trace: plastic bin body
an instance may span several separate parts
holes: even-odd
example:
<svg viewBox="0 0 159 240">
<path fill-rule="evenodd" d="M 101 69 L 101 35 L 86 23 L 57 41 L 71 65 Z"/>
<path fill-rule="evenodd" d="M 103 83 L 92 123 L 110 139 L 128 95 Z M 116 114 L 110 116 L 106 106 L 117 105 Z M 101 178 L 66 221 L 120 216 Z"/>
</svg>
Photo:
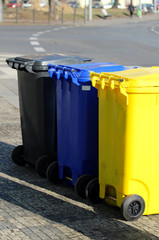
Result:
<svg viewBox="0 0 159 240">
<path fill-rule="evenodd" d="M 37 55 L 25 57 L 19 57 L 11 59 L 6 60 L 9 66 L 17 70 L 18 80 L 19 96 L 20 114 L 21 122 L 22 140 L 24 148 L 24 153 L 23 157 L 26 162 L 34 166 L 37 160 L 43 155 L 47 155 L 53 159 L 57 151 L 57 136 L 56 113 L 56 90 L 54 81 L 50 81 L 47 65 L 48 63 L 59 64 L 70 64 L 81 63 L 88 60 L 77 57 L 71 57 L 58 54 L 46 54 L 44 55 Z"/>
<path fill-rule="evenodd" d="M 145 200 L 145 215 L 159 213 L 159 207 L 158 203 L 159 195 L 158 186 L 159 176 L 158 172 L 159 164 L 159 149 L 158 145 L 159 127 L 159 68 L 140 68 L 123 71 L 119 73 L 105 74 L 101 74 L 91 73 L 92 84 L 98 89 L 99 103 L 99 173 L 100 197 L 105 199 L 109 204 L 121 207 L 124 198 L 129 195 L 134 194 L 140 195 Z"/>
<path fill-rule="evenodd" d="M 98 176 L 98 104 L 97 89 L 92 86 L 90 79 L 90 72 L 92 69 L 97 72 L 106 71 L 116 71 L 125 69 L 123 66 L 110 63 L 90 63 L 90 64 L 70 66 L 49 66 L 49 70 L 51 77 L 56 78 L 57 102 L 57 123 L 58 145 L 58 154 L 59 176 L 60 179 L 68 179 L 67 184 L 68 183 L 74 186 L 79 176 L 86 174 L 94 176 Z"/>
<path fill-rule="evenodd" d="M 30 73 L 22 71 L 18 71 L 18 82 L 19 94 L 20 114 L 21 120 L 22 138 L 24 149 L 24 160 L 32 165 L 34 165 L 39 158 L 44 155 L 49 155 L 52 159 L 57 150 L 57 139 L 56 141 L 57 136 L 56 129 L 57 129 L 56 124 L 56 91 L 55 87 L 54 82 L 50 83 L 51 82 L 47 73 L 40 73 L 37 78 L 37 74 Z"/>
</svg>

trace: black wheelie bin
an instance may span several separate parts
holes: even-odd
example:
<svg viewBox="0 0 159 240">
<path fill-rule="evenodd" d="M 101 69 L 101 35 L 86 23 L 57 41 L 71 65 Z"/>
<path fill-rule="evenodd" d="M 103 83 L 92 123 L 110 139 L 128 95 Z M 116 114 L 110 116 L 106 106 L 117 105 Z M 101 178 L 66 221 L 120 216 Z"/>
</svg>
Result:
<svg viewBox="0 0 159 240">
<path fill-rule="evenodd" d="M 11 155 L 13 162 L 20 166 L 25 166 L 23 165 L 28 164 L 34 167 L 40 176 L 45 177 L 47 168 L 49 164 L 57 159 L 57 142 L 56 97 L 56 90 L 54 81 L 50 79 L 47 66 L 49 63 L 57 65 L 58 64 L 79 64 L 91 61 L 90 59 L 82 58 L 74 56 L 68 56 L 61 54 L 46 53 L 44 54 L 11 58 L 6 59 L 7 64 L 12 68 L 17 70 L 18 84 L 19 100 L 20 114 L 21 124 L 22 140 L 22 144 L 14 148 Z"/>
</svg>

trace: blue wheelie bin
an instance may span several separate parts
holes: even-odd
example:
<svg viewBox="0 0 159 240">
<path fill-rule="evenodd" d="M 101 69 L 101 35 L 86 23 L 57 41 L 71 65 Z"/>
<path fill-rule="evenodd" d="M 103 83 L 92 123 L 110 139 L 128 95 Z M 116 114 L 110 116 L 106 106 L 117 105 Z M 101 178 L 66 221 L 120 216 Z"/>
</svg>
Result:
<svg viewBox="0 0 159 240">
<path fill-rule="evenodd" d="M 68 56 L 61 54 L 47 53 L 43 54 L 10 58 L 6 60 L 9 66 L 17 71 L 18 79 L 19 100 L 20 110 L 21 127 L 22 135 L 22 145 L 15 147 L 12 153 L 12 159 L 15 164 L 22 166 L 26 164 L 26 163 L 36 168 L 37 173 L 44 178 L 46 175 L 46 170 L 49 164 L 54 161 L 57 157 L 57 137 L 56 114 L 56 91 L 55 84 L 50 78 L 47 67 L 48 63 L 57 64 L 79 64 L 90 61 L 90 59 L 82 58 L 74 56 Z"/>
<path fill-rule="evenodd" d="M 49 64 L 48 69 L 50 76 L 55 82 L 57 97 L 57 145 L 58 161 L 50 164 L 47 170 L 47 176 L 49 180 L 55 184 L 63 180 L 67 183 L 73 185 L 78 195 L 84 198 L 88 197 L 92 201 L 96 202 L 99 200 L 98 179 L 98 94 L 97 90 L 92 86 L 90 78 L 90 70 L 98 73 L 105 72 L 109 72 L 125 70 L 126 67 L 112 63 L 85 63 L 87 64 L 74 65 L 70 66 Z M 91 189 L 87 195 L 87 190 Z"/>
</svg>

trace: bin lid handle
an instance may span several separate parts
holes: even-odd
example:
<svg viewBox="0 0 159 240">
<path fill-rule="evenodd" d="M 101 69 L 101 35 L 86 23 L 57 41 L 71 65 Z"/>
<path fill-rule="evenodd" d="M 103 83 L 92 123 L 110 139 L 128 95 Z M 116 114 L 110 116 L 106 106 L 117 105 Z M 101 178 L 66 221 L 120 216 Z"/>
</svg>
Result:
<svg viewBox="0 0 159 240">
<path fill-rule="evenodd" d="M 80 85 L 77 79 L 78 78 L 80 77 L 81 73 L 78 69 L 67 66 L 62 65 L 58 65 L 48 64 L 48 70 L 51 78 L 52 76 L 53 78 L 53 73 L 57 72 L 56 73 L 54 76 L 56 75 L 57 79 L 61 80 L 63 79 L 70 80 L 77 85 Z M 64 77 L 62 78 L 59 77 Z M 69 71 L 69 75 L 68 73 Z"/>
<path fill-rule="evenodd" d="M 23 62 L 14 58 L 8 58 L 10 59 L 6 59 L 7 64 L 12 68 L 14 69 L 21 70 L 27 70 L 26 67 L 27 65 L 33 62 L 34 61 L 28 61 L 30 62 L 26 61 L 28 62 Z"/>
</svg>

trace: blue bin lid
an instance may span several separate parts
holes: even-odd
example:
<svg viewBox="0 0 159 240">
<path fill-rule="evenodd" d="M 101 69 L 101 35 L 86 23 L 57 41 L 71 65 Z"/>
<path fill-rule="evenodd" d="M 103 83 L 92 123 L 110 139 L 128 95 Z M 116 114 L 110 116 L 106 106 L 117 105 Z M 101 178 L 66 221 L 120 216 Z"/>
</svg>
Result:
<svg viewBox="0 0 159 240">
<path fill-rule="evenodd" d="M 48 69 L 50 77 L 54 79 L 67 80 L 72 80 L 73 83 L 79 86 L 80 84 L 88 82 L 91 82 L 90 77 L 90 72 L 93 71 L 97 73 L 106 72 L 113 72 L 125 70 L 128 68 L 114 63 L 84 63 L 86 64 L 70 65 L 56 65 L 48 64 Z"/>
</svg>

